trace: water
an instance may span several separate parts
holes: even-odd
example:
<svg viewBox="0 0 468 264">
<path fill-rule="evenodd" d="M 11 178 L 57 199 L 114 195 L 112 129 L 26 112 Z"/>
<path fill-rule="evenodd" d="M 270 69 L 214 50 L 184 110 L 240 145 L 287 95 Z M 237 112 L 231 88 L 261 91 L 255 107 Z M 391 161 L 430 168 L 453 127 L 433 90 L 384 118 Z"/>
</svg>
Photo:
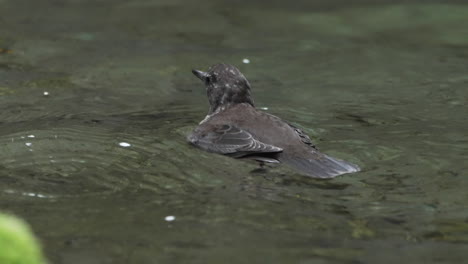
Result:
<svg viewBox="0 0 468 264">
<path fill-rule="evenodd" d="M 460 263 L 465 261 L 468 248 L 468 164 L 467 106 L 468 92 L 468 6 L 461 1 L 433 1 L 422 3 L 415 1 L 298 1 L 287 5 L 282 1 L 236 1 L 228 5 L 215 1 L 52 1 L 0 0 L 0 210 L 20 215 L 32 225 L 52 263 L 395 263 Z M 191 68 L 204 69 L 218 61 L 236 64 L 251 82 L 257 106 L 303 127 L 324 152 L 359 164 L 364 171 L 327 181 L 306 178 L 284 167 L 271 169 L 265 174 L 251 173 L 257 165 L 203 152 L 188 145 L 184 137 L 205 116 L 208 106 L 203 86 L 190 72 Z"/>
</svg>

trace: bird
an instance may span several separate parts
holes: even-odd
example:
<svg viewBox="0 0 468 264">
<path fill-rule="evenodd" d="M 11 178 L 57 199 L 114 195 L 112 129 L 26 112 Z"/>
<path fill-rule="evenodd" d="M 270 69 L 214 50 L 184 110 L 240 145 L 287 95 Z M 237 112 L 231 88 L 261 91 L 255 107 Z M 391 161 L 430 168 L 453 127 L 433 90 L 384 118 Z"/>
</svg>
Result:
<svg viewBox="0 0 468 264">
<path fill-rule="evenodd" d="M 310 138 L 305 132 L 296 126 L 276 116 L 260 110 L 256 108 L 251 93 L 251 85 L 244 75 L 233 65 L 223 63 L 219 63 L 210 67 L 208 71 L 192 70 L 192 73 L 205 84 L 209 105 L 209 110 L 207 115 L 187 137 L 189 143 L 203 150 L 236 158 L 247 158 L 256 160 L 262 164 L 271 163 L 284 163 L 306 176 L 325 179 L 348 173 L 360 172 L 359 166 L 349 162 L 332 157 L 319 151 Z"/>
</svg>

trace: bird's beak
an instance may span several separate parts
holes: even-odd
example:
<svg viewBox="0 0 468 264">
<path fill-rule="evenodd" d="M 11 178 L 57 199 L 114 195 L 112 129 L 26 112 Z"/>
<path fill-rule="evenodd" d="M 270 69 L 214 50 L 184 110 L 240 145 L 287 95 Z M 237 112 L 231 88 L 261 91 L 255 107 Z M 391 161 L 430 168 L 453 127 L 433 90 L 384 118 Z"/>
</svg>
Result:
<svg viewBox="0 0 468 264">
<path fill-rule="evenodd" d="M 192 73 L 197 77 L 204 82 L 206 82 L 206 81 L 209 76 L 210 75 L 206 72 L 201 71 L 197 70 L 192 70 Z"/>
</svg>

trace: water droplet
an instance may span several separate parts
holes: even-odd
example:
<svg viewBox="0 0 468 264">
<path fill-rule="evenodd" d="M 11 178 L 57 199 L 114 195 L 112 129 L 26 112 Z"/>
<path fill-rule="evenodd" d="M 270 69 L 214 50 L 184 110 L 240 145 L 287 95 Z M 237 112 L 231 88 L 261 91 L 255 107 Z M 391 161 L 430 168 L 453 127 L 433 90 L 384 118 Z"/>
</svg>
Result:
<svg viewBox="0 0 468 264">
<path fill-rule="evenodd" d="M 43 198 L 47 198 L 47 196 L 39 193 L 25 192 L 21 193 L 26 196 L 34 197 Z"/>
<path fill-rule="evenodd" d="M 121 142 L 118 144 L 122 147 L 129 147 L 132 145 L 129 143 L 125 142 Z"/>
<path fill-rule="evenodd" d="M 166 221 L 170 222 L 175 220 L 175 216 L 167 216 L 165 217 L 165 221 Z"/>
<path fill-rule="evenodd" d="M 250 63 L 250 60 L 246 58 L 245 57 L 242 61 L 243 63 L 248 64 Z"/>
</svg>

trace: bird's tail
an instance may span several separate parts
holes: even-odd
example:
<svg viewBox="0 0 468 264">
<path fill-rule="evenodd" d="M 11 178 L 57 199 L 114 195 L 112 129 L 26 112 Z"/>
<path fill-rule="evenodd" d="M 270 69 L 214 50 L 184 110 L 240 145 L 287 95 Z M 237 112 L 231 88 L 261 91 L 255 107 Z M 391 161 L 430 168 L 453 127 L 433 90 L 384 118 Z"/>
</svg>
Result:
<svg viewBox="0 0 468 264">
<path fill-rule="evenodd" d="M 285 156 L 281 157 L 281 161 L 285 163 L 306 175 L 315 178 L 333 178 L 343 174 L 357 172 L 361 170 L 357 165 L 338 159 L 332 157 L 322 153 L 314 151 L 309 153 L 310 155 L 303 156 L 299 157 L 291 156 Z"/>
</svg>

